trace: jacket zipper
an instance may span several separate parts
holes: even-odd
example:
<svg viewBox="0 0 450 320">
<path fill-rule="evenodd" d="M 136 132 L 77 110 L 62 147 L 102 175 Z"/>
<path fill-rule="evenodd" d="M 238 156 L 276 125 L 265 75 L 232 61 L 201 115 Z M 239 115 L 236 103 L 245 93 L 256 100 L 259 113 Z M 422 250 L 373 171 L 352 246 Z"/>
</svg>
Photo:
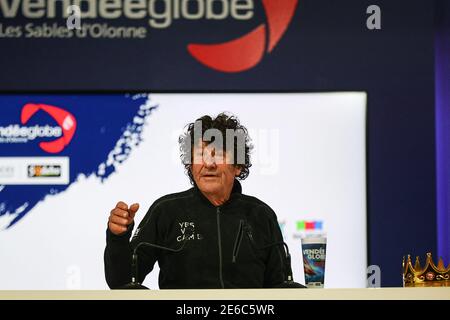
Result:
<svg viewBox="0 0 450 320">
<path fill-rule="evenodd" d="M 236 263 L 236 259 L 239 252 L 239 249 L 242 241 L 243 233 L 244 220 L 240 220 L 239 227 L 236 239 L 234 244 L 232 260 L 232 263 Z"/>
<path fill-rule="evenodd" d="M 217 207 L 216 211 L 217 215 L 217 221 L 218 235 L 219 263 L 219 277 L 221 288 L 224 288 L 223 276 L 222 271 L 222 257 L 221 238 L 220 217 L 220 207 Z"/>
</svg>

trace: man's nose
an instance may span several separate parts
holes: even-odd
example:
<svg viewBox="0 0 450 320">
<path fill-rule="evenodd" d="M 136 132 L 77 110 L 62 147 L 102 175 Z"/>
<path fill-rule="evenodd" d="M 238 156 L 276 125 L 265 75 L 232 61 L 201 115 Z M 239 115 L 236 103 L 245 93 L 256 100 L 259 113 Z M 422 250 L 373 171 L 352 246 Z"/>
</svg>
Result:
<svg viewBox="0 0 450 320">
<path fill-rule="evenodd" d="M 204 153 L 203 161 L 206 168 L 212 168 L 216 167 L 216 160 L 214 155 L 214 151 L 213 150 Z"/>
<path fill-rule="evenodd" d="M 213 161 L 209 162 L 205 162 L 205 168 L 210 169 L 215 169 L 216 167 L 216 163 Z"/>
</svg>

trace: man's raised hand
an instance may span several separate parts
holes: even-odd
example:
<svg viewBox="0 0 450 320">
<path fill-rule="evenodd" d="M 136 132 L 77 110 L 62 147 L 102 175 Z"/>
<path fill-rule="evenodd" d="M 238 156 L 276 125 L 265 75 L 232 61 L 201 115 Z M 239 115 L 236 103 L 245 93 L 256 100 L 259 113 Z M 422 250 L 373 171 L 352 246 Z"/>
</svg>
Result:
<svg viewBox="0 0 450 320">
<path fill-rule="evenodd" d="M 135 203 L 128 207 L 126 203 L 119 201 L 114 209 L 111 210 L 108 223 L 108 227 L 111 232 L 116 235 L 123 234 L 127 229 L 130 224 L 133 223 L 135 215 L 139 208 L 139 204 Z"/>
</svg>

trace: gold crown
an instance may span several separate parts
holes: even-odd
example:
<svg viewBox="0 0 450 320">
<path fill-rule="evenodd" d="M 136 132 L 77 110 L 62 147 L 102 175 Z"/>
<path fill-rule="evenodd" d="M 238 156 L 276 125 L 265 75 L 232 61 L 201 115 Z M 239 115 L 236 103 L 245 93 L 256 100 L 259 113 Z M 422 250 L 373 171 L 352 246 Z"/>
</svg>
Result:
<svg viewBox="0 0 450 320">
<path fill-rule="evenodd" d="M 403 257 L 402 268 L 403 266 L 403 287 L 409 287 L 450 286 L 450 264 L 445 268 L 442 258 L 440 258 L 437 267 L 433 262 L 431 253 L 427 253 L 426 262 L 424 267 L 422 268 L 420 264 L 419 257 L 417 256 L 413 267 L 410 255 L 407 256 L 407 259 L 405 263 L 405 257 Z"/>
</svg>

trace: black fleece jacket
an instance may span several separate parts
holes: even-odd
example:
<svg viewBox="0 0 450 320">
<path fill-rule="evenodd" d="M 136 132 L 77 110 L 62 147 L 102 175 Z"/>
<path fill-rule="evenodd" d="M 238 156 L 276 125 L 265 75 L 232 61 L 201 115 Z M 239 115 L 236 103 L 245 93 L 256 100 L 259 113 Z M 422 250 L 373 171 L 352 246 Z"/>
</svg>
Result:
<svg viewBox="0 0 450 320">
<path fill-rule="evenodd" d="M 141 245 L 138 249 L 138 281 L 142 283 L 146 275 L 153 269 L 154 264 L 157 260 L 160 268 L 159 285 L 160 289 L 189 288 L 250 288 L 275 287 L 283 282 L 285 273 L 282 246 L 274 244 L 283 240 L 275 213 L 269 206 L 256 198 L 242 194 L 240 184 L 236 179 L 230 198 L 224 205 L 216 207 L 210 203 L 196 187 L 183 192 L 167 195 L 155 201 L 143 219 L 130 242 L 133 225 L 124 234 L 117 236 L 107 230 L 106 245 L 104 256 L 106 281 L 111 289 L 119 288 L 131 281 L 131 259 L 132 251 L 140 242 L 147 242 L 175 249 L 183 247 L 178 253 Z"/>
</svg>

